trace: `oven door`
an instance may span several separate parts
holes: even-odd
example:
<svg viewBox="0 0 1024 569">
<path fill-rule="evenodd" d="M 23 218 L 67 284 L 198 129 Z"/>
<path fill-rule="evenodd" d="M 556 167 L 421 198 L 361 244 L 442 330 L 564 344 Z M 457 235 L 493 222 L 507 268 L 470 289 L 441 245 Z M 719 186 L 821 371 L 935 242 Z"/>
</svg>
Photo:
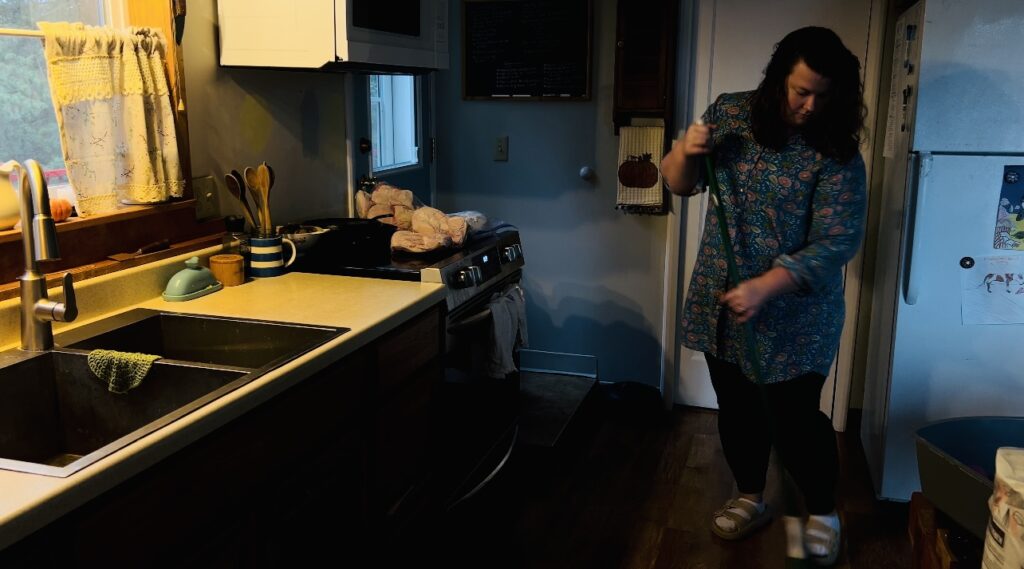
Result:
<svg viewBox="0 0 1024 569">
<path fill-rule="evenodd" d="M 504 280 L 448 316 L 444 382 L 441 389 L 443 438 L 445 450 L 442 462 L 452 485 L 447 507 L 451 508 L 469 498 L 492 480 L 508 461 L 514 447 L 518 428 L 520 385 L 518 371 L 501 378 L 488 377 L 484 372 L 494 339 L 493 322 L 488 305 L 491 294 L 519 280 L 518 272 Z"/>
</svg>

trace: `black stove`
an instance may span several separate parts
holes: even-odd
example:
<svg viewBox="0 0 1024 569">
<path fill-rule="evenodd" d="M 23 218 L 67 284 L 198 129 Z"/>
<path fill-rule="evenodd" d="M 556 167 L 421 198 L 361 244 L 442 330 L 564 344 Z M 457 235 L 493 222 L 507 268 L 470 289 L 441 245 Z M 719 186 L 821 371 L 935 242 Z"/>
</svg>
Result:
<svg viewBox="0 0 1024 569">
<path fill-rule="evenodd" d="M 423 282 L 443 283 L 448 287 L 448 310 L 452 311 L 487 291 L 494 285 L 520 270 L 524 263 L 519 233 L 514 226 L 502 224 L 473 233 L 461 249 L 448 248 L 422 254 L 395 252 L 383 263 L 361 263 L 351 261 L 355 257 L 332 245 L 331 240 L 322 240 L 296 260 L 290 271 Z"/>
<path fill-rule="evenodd" d="M 446 284 L 447 309 L 444 360 L 444 380 L 436 393 L 439 413 L 437 463 L 442 466 L 436 480 L 438 494 L 447 496 L 448 508 L 470 498 L 502 470 L 514 448 L 518 432 L 520 383 L 518 371 L 503 378 L 493 378 L 479 373 L 480 365 L 495 341 L 489 303 L 493 296 L 520 282 L 524 259 L 518 229 L 505 223 L 475 232 L 459 250 L 448 249 L 417 255 L 392 252 L 389 257 L 375 253 L 367 256 L 353 246 L 359 239 L 321 239 L 291 266 L 292 271 Z M 369 258 L 385 262 L 352 262 Z"/>
</svg>

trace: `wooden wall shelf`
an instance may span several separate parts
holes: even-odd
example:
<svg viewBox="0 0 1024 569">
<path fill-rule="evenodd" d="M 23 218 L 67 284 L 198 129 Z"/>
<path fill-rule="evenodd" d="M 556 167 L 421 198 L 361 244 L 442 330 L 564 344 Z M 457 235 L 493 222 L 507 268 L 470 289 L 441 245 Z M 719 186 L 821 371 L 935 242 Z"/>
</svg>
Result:
<svg viewBox="0 0 1024 569">
<path fill-rule="evenodd" d="M 57 223 L 58 241 L 61 254 L 61 259 L 40 262 L 40 271 L 48 274 L 69 271 L 75 274 L 77 280 L 111 272 L 184 252 L 182 244 L 194 242 L 214 244 L 224 232 L 223 219 L 199 222 L 195 216 L 195 200 L 191 198 L 176 202 L 151 206 L 133 206 L 108 214 Z M 17 288 L 16 278 L 25 271 L 20 229 L 0 232 L 0 299 L 11 298 L 3 293 L 12 284 Z M 164 255 L 150 255 L 128 262 L 109 261 L 109 255 L 134 251 L 144 246 L 165 239 L 173 245 Z"/>
</svg>

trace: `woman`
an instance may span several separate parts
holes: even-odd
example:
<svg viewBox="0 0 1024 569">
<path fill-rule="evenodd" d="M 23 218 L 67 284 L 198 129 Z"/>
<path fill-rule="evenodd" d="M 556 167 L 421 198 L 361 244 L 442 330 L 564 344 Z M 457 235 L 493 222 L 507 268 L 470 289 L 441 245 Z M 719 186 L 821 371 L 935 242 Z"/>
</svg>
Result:
<svg viewBox="0 0 1024 569">
<path fill-rule="evenodd" d="M 726 539 L 741 539 L 771 520 L 762 495 L 773 433 L 784 465 L 803 494 L 809 516 L 803 533 L 807 556 L 822 564 L 834 564 L 839 552 L 840 524 L 833 501 L 838 467 L 836 440 L 830 421 L 819 409 L 820 393 L 837 349 L 844 318 L 842 268 L 854 255 L 861 242 L 866 202 L 864 164 L 859 152 L 864 110 L 859 61 L 830 29 L 810 27 L 793 31 L 778 43 L 756 91 L 721 95 L 704 115 L 702 123 L 691 125 L 662 160 L 662 173 L 672 192 L 686 196 L 696 194 L 704 154 L 712 153 L 741 282 L 730 288 L 714 207 L 709 204 L 705 227 L 682 318 L 683 344 L 705 354 L 719 406 L 719 433 L 726 458 L 740 493 L 713 516 L 712 531 Z M 765 411 L 743 340 L 742 325 L 752 321 L 769 410 Z"/>
</svg>

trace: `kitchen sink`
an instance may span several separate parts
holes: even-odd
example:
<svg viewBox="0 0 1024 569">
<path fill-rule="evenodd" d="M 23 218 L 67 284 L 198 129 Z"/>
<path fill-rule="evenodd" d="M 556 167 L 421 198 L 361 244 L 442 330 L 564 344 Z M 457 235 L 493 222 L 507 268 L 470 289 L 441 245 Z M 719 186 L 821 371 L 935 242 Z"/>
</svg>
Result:
<svg viewBox="0 0 1024 569">
<path fill-rule="evenodd" d="M 37 354 L 15 350 L 0 353 L 0 468 L 63 478 L 161 428 L 249 382 L 272 369 L 347 331 L 346 329 L 216 317 L 179 315 L 148 310 L 135 310 L 56 336 L 58 348 Z M 139 386 L 123 394 L 114 393 L 87 368 L 88 351 L 99 348 L 161 355 Z"/>
<path fill-rule="evenodd" d="M 153 431 L 237 386 L 232 384 L 248 375 L 245 371 L 196 367 L 159 361 L 154 364 L 144 380 L 138 387 L 124 394 L 112 393 L 88 368 L 86 354 L 51 351 L 0 370 L 0 468 L 64 476 Z"/>
<path fill-rule="evenodd" d="M 59 347 L 84 350 L 103 349 L 159 355 L 164 358 L 199 363 L 233 366 L 254 369 L 263 367 L 314 347 L 337 335 L 338 329 L 263 321 L 169 313 L 145 309 L 138 309 L 105 319 L 98 325 L 75 330 L 56 336 L 55 341 Z"/>
</svg>

